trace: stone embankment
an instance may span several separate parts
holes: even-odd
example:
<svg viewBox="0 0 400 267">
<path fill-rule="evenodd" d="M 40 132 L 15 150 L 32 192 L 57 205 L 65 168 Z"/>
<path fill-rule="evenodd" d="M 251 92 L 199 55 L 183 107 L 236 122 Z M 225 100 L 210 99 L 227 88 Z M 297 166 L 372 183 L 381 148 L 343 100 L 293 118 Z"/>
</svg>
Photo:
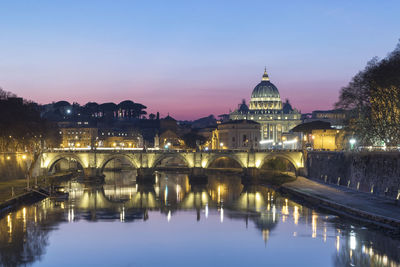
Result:
<svg viewBox="0 0 400 267">
<path fill-rule="evenodd" d="M 400 206 L 399 202 L 400 194 L 400 152 L 310 152 L 307 156 L 307 168 L 308 178 L 300 177 L 294 182 L 284 184 L 281 188 L 282 191 L 290 194 L 314 205 L 343 216 L 372 224 L 390 230 L 398 235 L 400 234 Z"/>
<path fill-rule="evenodd" d="M 307 164 L 308 178 L 319 180 L 325 183 L 338 185 L 350 188 L 358 191 L 370 193 L 394 199 L 400 198 L 400 153 L 398 152 L 332 152 L 310 152 L 307 156 Z"/>
<path fill-rule="evenodd" d="M 398 201 L 363 192 L 356 191 L 345 187 L 324 184 L 320 182 L 311 180 L 304 177 L 298 177 L 295 181 L 282 185 L 280 191 L 291 195 L 298 199 L 302 200 L 311 204 L 315 207 L 324 209 L 341 216 L 373 225 L 376 227 L 382 228 L 400 236 L 400 206 Z"/>
</svg>

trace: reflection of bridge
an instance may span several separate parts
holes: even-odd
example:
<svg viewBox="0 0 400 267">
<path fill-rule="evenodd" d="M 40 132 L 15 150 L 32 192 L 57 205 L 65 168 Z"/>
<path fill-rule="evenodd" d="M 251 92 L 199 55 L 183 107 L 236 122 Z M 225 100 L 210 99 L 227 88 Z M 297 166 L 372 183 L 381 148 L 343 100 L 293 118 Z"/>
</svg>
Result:
<svg viewBox="0 0 400 267">
<path fill-rule="evenodd" d="M 128 161 L 135 169 L 155 169 L 164 159 L 176 159 L 182 161 L 188 168 L 207 169 L 216 160 L 222 158 L 228 158 L 239 164 L 242 169 L 257 169 L 262 167 L 264 163 L 271 159 L 277 158 L 284 159 L 291 163 L 297 172 L 304 167 L 304 156 L 302 151 L 287 151 L 283 150 L 273 151 L 269 150 L 257 151 L 231 150 L 205 151 L 181 150 L 183 151 L 165 150 L 92 150 L 88 149 L 86 150 L 60 150 L 43 152 L 39 162 L 42 173 L 47 173 L 59 161 L 64 159 L 78 162 L 82 167 L 86 176 L 93 176 L 101 174 L 106 164 L 112 160 L 117 159 L 122 159 Z"/>
</svg>

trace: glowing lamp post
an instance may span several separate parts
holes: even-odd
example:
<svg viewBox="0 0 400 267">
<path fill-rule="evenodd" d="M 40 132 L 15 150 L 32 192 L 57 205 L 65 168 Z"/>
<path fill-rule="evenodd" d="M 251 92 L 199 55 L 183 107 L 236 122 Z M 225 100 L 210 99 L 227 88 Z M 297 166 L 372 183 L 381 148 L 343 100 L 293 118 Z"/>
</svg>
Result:
<svg viewBox="0 0 400 267">
<path fill-rule="evenodd" d="M 350 146 L 351 147 L 349 148 L 354 149 L 354 145 L 356 144 L 356 139 L 352 138 L 349 140 Z"/>
</svg>

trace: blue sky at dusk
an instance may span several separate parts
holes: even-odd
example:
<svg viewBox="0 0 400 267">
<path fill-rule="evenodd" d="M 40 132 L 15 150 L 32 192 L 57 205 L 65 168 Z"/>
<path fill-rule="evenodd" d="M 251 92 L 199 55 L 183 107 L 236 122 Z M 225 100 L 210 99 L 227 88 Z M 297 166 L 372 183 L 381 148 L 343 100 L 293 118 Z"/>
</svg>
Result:
<svg viewBox="0 0 400 267">
<path fill-rule="evenodd" d="M 186 1 L 11 1 L 0 1 L 0 88 L 43 104 L 60 100 L 74 101 L 83 104 L 89 101 L 102 102 L 118 102 L 128 99 L 145 104 L 150 112 L 160 111 L 163 116 L 169 112 L 176 119 L 193 119 L 211 114 L 219 115 L 234 109 L 242 98 L 249 100 L 252 90 L 260 80 L 265 65 L 273 83 L 279 88 L 282 100 L 288 97 L 294 106 L 304 112 L 320 109 L 330 109 L 337 99 L 339 90 L 374 56 L 383 57 L 395 47 L 400 37 L 400 1 Z"/>
</svg>

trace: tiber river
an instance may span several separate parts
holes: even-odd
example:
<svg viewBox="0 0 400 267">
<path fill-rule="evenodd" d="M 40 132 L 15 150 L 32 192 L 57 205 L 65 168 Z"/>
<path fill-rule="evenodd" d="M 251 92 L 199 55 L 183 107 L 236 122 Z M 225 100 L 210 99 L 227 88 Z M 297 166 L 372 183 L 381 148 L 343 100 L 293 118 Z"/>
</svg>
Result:
<svg viewBox="0 0 400 267">
<path fill-rule="evenodd" d="M 57 202 L 47 199 L 4 215 L 0 221 L 0 266 L 202 266 L 400 266 L 400 241 L 392 238 L 384 233 L 371 230 L 341 218 L 306 207 L 264 186 L 242 186 L 240 176 L 229 174 L 209 175 L 207 185 L 190 185 L 187 174 L 178 173 L 158 172 L 155 185 L 137 185 L 135 171 L 106 172 L 105 185 L 86 185 L 73 180 L 63 184 L 70 193 L 69 199 L 63 202 Z"/>
</svg>

